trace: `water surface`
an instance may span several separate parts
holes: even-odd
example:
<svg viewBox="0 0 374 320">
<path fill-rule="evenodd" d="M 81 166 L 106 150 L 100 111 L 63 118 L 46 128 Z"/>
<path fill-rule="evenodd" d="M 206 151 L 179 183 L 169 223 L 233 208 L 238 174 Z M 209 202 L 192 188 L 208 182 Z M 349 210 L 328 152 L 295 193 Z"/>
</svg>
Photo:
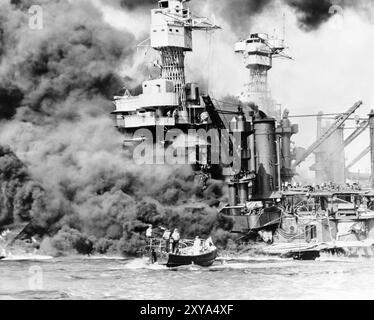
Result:
<svg viewBox="0 0 374 320">
<path fill-rule="evenodd" d="M 262 257 L 221 258 L 208 268 L 203 268 L 196 266 L 186 266 L 170 269 L 163 266 L 148 266 L 142 259 L 130 259 L 95 257 L 51 258 L 34 256 L 36 257 L 13 257 L 13 260 L 0 260 L 0 299 L 188 299 L 334 299 L 374 299 L 374 258 L 352 258 L 322 257 L 316 261 L 299 261 Z"/>
</svg>

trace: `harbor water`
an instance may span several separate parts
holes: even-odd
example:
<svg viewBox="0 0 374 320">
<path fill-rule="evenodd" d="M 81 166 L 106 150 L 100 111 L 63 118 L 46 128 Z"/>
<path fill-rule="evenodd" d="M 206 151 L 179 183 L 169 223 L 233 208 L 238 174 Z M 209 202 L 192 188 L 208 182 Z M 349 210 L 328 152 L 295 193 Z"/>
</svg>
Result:
<svg viewBox="0 0 374 320">
<path fill-rule="evenodd" d="M 172 269 L 156 265 L 150 266 L 142 259 L 128 259 L 109 257 L 82 257 L 56 258 L 36 256 L 14 257 L 0 261 L 0 299 L 180 299 L 184 300 L 199 299 L 322 299 L 374 299 L 374 258 L 343 258 L 326 256 L 314 261 L 300 261 L 263 257 L 219 258 L 209 269 L 196 266 L 185 266 Z"/>
</svg>

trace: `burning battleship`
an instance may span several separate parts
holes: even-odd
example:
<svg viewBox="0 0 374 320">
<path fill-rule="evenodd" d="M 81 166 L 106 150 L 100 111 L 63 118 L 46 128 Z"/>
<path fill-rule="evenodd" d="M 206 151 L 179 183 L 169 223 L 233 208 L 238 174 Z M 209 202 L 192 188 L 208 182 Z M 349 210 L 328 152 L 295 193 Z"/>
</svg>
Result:
<svg viewBox="0 0 374 320">
<path fill-rule="evenodd" d="M 242 54 L 245 66 L 249 71 L 249 80 L 241 92 L 236 110 L 223 112 L 216 105 L 209 95 L 201 94 L 198 84 L 186 82 L 184 70 L 185 53 L 192 50 L 192 30 L 216 30 L 220 27 L 205 18 L 196 18 L 183 0 L 160 0 L 157 9 L 153 9 L 150 33 L 150 46 L 160 53 L 160 77 L 142 82 L 142 94 L 133 97 L 127 89 L 125 94 L 114 98 L 115 108 L 113 112 L 118 130 L 124 135 L 124 146 L 133 148 L 140 143 L 171 145 L 176 139 L 160 139 L 157 133 L 177 129 L 186 136 L 191 129 L 219 130 L 219 148 L 225 149 L 232 158 L 239 158 L 240 168 L 234 168 L 233 163 L 212 162 L 217 147 L 208 137 L 202 144 L 196 143 L 197 155 L 204 147 L 210 156 L 203 158 L 196 157 L 194 164 L 203 175 L 216 164 L 222 168 L 222 176 L 227 185 L 229 202 L 219 211 L 234 222 L 232 232 L 240 234 L 239 241 L 255 239 L 270 243 L 262 252 L 300 259 L 315 259 L 322 252 L 341 253 L 353 255 L 370 254 L 374 246 L 374 194 L 369 190 L 363 190 L 358 186 L 347 186 L 345 182 L 349 173 L 344 162 L 344 148 L 366 129 L 370 127 L 370 146 L 364 153 L 371 152 L 372 164 L 374 151 L 374 112 L 368 118 L 357 122 L 357 128 L 345 141 L 343 134 L 344 123 L 352 117 L 363 103 L 357 102 L 345 112 L 337 115 L 329 125 L 322 127 L 323 113 L 317 116 L 318 132 L 316 141 L 307 148 L 292 148 L 291 137 L 298 132 L 298 126 L 292 123 L 287 109 L 280 115 L 270 94 L 267 81 L 268 73 L 273 64 L 273 57 L 282 56 L 287 58 L 284 40 L 259 33 L 254 33 L 235 44 L 234 51 Z M 305 187 L 295 186 L 296 168 L 313 153 L 317 162 L 310 168 L 316 173 L 316 183 Z M 339 146 L 338 151 L 331 157 L 329 145 Z M 146 135 L 144 129 L 152 134 Z"/>
<path fill-rule="evenodd" d="M 115 96 L 114 101 L 116 108 L 113 112 L 116 117 L 116 126 L 125 136 L 125 142 L 136 144 L 137 140 L 133 138 L 136 131 L 142 128 L 149 129 L 156 138 L 156 130 L 159 126 L 166 130 L 177 128 L 186 133 L 189 128 L 198 128 L 206 124 L 208 118 L 204 108 L 201 104 L 198 84 L 186 82 L 185 71 L 185 53 L 192 51 L 192 30 L 212 30 L 220 28 L 206 19 L 193 16 L 189 8 L 185 7 L 185 1 L 170 1 L 164 0 L 158 2 L 158 8 L 152 10 L 151 15 L 150 46 L 160 53 L 160 63 L 156 64 L 160 67 L 160 78 L 145 81 L 142 85 L 142 94 L 133 97 L 127 89 L 123 96 Z M 155 139 L 149 143 L 156 143 Z"/>
</svg>

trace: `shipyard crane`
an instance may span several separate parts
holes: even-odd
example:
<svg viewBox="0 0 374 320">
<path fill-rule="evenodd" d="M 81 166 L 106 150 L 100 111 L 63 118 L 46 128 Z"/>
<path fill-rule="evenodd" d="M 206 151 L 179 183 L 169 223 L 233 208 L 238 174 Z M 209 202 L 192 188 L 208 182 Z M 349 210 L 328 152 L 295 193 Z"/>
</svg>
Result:
<svg viewBox="0 0 374 320">
<path fill-rule="evenodd" d="M 367 120 L 363 120 L 365 121 L 360 122 L 358 126 L 355 131 L 344 140 L 343 144 L 343 148 L 345 148 L 350 144 L 362 133 L 367 129 L 369 125 L 369 121 Z"/>
<path fill-rule="evenodd" d="M 348 170 L 353 166 L 365 156 L 370 152 L 370 146 L 366 148 L 346 167 L 346 170 Z"/>
<path fill-rule="evenodd" d="M 295 168 L 301 164 L 302 162 L 306 160 L 309 155 L 310 155 L 324 142 L 346 121 L 362 104 L 363 103 L 362 101 L 358 101 L 345 113 L 339 115 L 335 122 L 307 149 L 304 153 L 301 158 L 298 159 L 294 162 L 293 167 Z"/>
<path fill-rule="evenodd" d="M 367 120 L 363 120 L 365 121 L 362 121 L 353 133 L 346 139 L 345 140 L 343 144 L 344 148 L 346 147 L 352 142 L 362 133 L 367 129 L 369 125 L 369 121 Z"/>
</svg>

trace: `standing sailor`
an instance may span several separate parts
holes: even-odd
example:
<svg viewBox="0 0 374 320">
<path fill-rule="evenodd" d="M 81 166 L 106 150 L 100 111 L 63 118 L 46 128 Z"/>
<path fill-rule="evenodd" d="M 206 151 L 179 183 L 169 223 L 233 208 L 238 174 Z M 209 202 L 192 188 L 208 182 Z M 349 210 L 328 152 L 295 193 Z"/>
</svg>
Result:
<svg viewBox="0 0 374 320">
<path fill-rule="evenodd" d="M 165 242 L 165 247 L 167 254 L 170 250 L 170 241 L 171 231 L 168 229 L 166 229 L 163 234 L 163 237 L 162 235 L 163 240 L 165 240 L 166 244 Z"/>
<path fill-rule="evenodd" d="M 172 242 L 172 253 L 177 253 L 179 244 L 180 236 L 180 235 L 177 228 L 175 228 L 171 236 Z"/>
<path fill-rule="evenodd" d="M 152 264 L 156 262 L 157 260 L 156 253 L 154 249 L 153 247 L 152 249 L 152 232 L 153 234 L 152 226 L 153 225 L 149 224 L 147 229 L 146 232 L 146 236 L 149 243 L 149 257 L 150 261 Z"/>
<path fill-rule="evenodd" d="M 200 254 L 201 246 L 201 242 L 198 236 L 196 236 L 194 241 L 193 248 L 193 255 L 198 255 Z"/>
<path fill-rule="evenodd" d="M 149 224 L 147 229 L 146 232 L 146 236 L 149 243 L 149 248 L 151 251 L 152 247 L 152 232 L 153 234 L 152 226 L 153 225 Z"/>
<path fill-rule="evenodd" d="M 150 223 L 146 231 L 146 236 L 148 239 L 152 238 L 152 234 L 153 230 L 152 231 L 152 226 Z"/>
</svg>

